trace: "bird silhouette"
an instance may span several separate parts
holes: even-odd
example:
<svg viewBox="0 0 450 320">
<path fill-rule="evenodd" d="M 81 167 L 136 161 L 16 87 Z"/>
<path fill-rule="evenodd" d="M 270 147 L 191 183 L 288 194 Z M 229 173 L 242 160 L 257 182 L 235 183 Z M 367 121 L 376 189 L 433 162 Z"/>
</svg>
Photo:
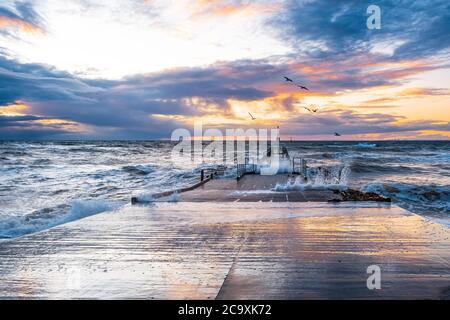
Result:
<svg viewBox="0 0 450 320">
<path fill-rule="evenodd" d="M 303 108 L 312 113 L 316 113 L 319 109 L 317 108 L 313 108 L 305 107 Z"/>
<path fill-rule="evenodd" d="M 293 82 L 293 80 L 285 76 L 284 79 L 285 77 L 286 82 Z"/>
<path fill-rule="evenodd" d="M 307 87 L 301 85 L 297 85 L 298 87 L 304 90 L 310 91 L 309 90 Z"/>
<path fill-rule="evenodd" d="M 252 120 L 256 120 L 256 118 L 249 112 L 248 112 L 252 119 Z"/>
<path fill-rule="evenodd" d="M 338 137 L 342 136 L 340 135 L 342 134 L 340 134 L 336 132 L 335 131 L 335 136 Z"/>
</svg>

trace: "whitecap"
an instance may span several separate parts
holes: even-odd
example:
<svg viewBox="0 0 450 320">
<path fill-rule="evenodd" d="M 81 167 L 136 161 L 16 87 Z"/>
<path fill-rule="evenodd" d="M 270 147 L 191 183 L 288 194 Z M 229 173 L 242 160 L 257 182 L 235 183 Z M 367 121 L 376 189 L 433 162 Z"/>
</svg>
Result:
<svg viewBox="0 0 450 320">
<path fill-rule="evenodd" d="M 0 220 L 0 238 L 11 238 L 18 237 L 23 235 L 37 232 L 48 229 L 53 227 L 107 211 L 112 211 L 120 207 L 124 203 L 116 202 L 112 202 L 100 200 L 75 200 L 69 205 L 62 205 L 51 208 L 45 208 L 34 212 L 25 216 L 10 216 Z"/>
<path fill-rule="evenodd" d="M 356 144 L 355 147 L 362 148 L 375 148 L 379 145 L 373 143 L 363 142 Z"/>
</svg>

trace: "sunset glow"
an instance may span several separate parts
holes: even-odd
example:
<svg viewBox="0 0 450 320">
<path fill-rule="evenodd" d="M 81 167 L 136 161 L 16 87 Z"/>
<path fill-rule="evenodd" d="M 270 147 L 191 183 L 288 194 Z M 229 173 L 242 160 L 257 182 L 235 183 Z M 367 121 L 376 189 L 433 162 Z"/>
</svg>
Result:
<svg viewBox="0 0 450 320">
<path fill-rule="evenodd" d="M 389 1 L 381 30 L 368 30 L 365 23 L 367 3 L 357 2 L 352 6 L 338 5 L 331 10 L 324 1 L 260 1 L 210 0 L 166 2 L 161 0 L 65 1 L 47 0 L 18 2 L 7 0 L 0 3 L 0 107 L 1 138 L 30 137 L 38 129 L 44 138 L 79 138 L 118 139 L 125 138 L 148 139 L 167 139 L 175 128 L 192 126 L 194 122 L 202 122 L 205 127 L 266 127 L 280 125 L 283 137 L 308 140 L 333 139 L 332 132 L 341 131 L 346 139 L 448 139 L 450 135 L 450 81 L 448 23 L 440 13 L 448 9 L 448 3 L 439 1 L 418 13 L 415 8 Z M 305 91 L 283 79 L 287 76 L 310 89 Z M 315 105 L 320 111 L 313 115 L 304 108 Z M 414 13 L 417 21 L 413 26 L 406 18 Z M 405 17 L 404 22 L 394 18 L 400 14 Z"/>
</svg>

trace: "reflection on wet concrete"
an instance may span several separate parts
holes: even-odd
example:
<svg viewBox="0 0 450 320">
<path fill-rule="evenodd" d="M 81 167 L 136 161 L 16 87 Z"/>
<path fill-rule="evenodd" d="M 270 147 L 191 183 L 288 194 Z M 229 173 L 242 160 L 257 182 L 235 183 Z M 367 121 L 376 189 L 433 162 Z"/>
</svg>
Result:
<svg viewBox="0 0 450 320">
<path fill-rule="evenodd" d="M 158 203 L 148 206 L 128 206 L 115 212 L 100 214 L 43 232 L 0 243 L 0 297 L 4 299 L 19 298 L 57 299 L 88 298 L 112 299 L 125 298 L 150 299 L 323 299 L 368 298 L 433 299 L 448 298 L 450 283 L 450 233 L 448 229 L 394 206 L 374 203 L 251 203 L 201 203 L 182 202 L 178 203 Z M 381 266 L 382 290 L 367 290 L 367 267 L 374 264 Z"/>
</svg>

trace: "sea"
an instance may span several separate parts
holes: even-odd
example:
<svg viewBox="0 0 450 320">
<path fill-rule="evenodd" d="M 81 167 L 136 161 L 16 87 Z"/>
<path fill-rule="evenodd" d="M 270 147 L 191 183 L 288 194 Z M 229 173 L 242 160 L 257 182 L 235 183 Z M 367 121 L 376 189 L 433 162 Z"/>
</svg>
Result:
<svg viewBox="0 0 450 320">
<path fill-rule="evenodd" d="M 217 166 L 218 162 L 212 158 L 206 158 L 200 163 L 174 161 L 171 156 L 175 143 L 167 141 L 2 141 L 0 145 L 0 239 L 7 239 L 45 230 L 55 226 L 103 212 L 115 210 L 129 203 L 132 196 L 147 196 L 151 198 L 152 194 L 191 185 L 199 180 L 201 169 Z M 285 141 L 290 155 L 305 158 L 310 169 L 326 168 L 331 172 L 340 172 L 339 184 L 389 197 L 399 206 L 450 227 L 450 141 L 382 141 L 378 142 L 332 141 L 315 142 Z M 225 172 L 227 177 L 235 175 L 236 166 L 229 163 Z M 327 181 L 317 181 L 321 188 L 327 187 Z"/>
</svg>

